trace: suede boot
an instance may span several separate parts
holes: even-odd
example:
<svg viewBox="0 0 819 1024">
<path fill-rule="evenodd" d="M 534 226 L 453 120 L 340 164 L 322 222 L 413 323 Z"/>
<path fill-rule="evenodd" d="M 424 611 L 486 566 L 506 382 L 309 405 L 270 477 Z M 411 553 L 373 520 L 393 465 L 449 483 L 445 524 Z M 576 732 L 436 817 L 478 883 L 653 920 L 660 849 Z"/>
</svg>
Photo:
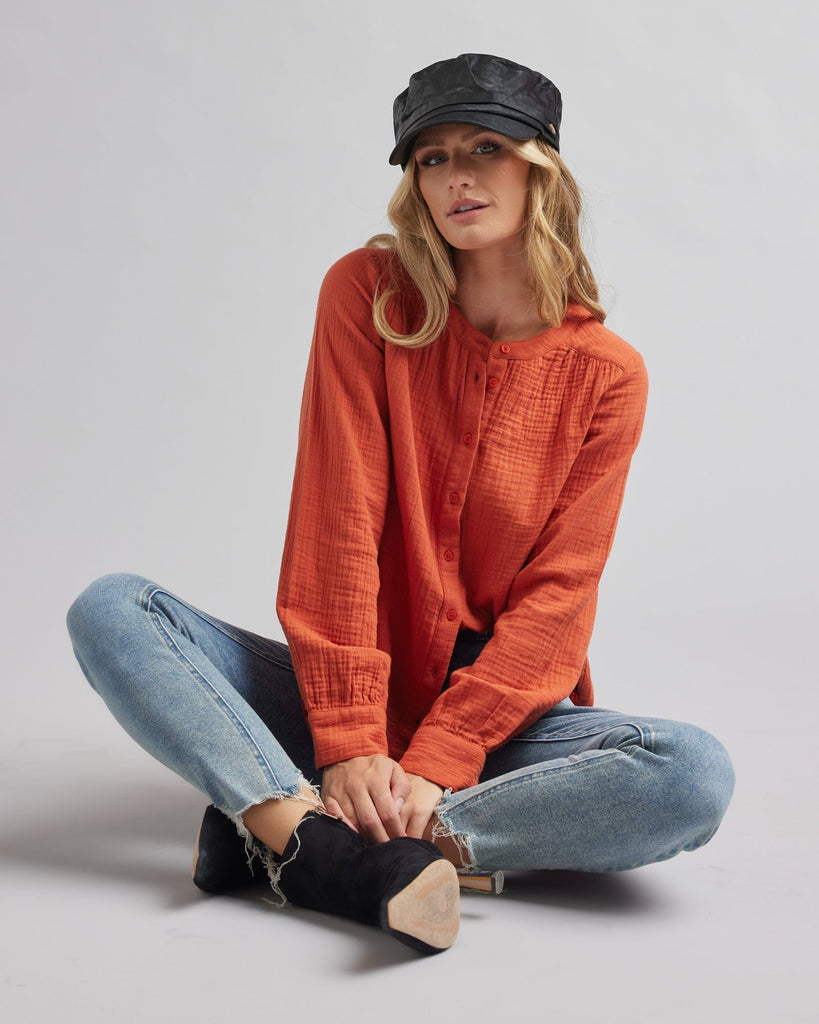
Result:
<svg viewBox="0 0 819 1024">
<path fill-rule="evenodd" d="M 459 888 L 456 870 L 432 842 L 405 837 L 368 846 L 356 832 L 332 816 L 310 811 L 300 821 L 281 857 L 279 885 L 286 898 L 296 905 L 379 926 L 413 949 L 426 953 L 440 952 L 454 943 L 459 927 Z"/>
<path fill-rule="evenodd" d="M 211 804 L 206 810 L 197 837 L 192 876 L 195 884 L 205 892 L 221 894 L 267 879 L 266 871 L 262 866 L 255 874 L 249 865 L 244 840 L 238 833 L 235 825 L 228 817 Z"/>
</svg>

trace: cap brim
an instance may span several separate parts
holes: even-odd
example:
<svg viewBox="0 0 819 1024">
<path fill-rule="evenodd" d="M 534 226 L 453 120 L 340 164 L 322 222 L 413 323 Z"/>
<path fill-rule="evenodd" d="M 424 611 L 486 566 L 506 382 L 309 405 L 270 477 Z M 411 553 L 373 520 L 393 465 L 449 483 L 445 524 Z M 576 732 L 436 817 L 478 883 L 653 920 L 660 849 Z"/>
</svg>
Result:
<svg viewBox="0 0 819 1024">
<path fill-rule="evenodd" d="M 497 114 L 466 110 L 450 110 L 433 113 L 413 124 L 397 143 L 389 157 L 389 164 L 405 167 L 418 135 L 425 129 L 436 125 L 447 124 L 467 124 L 485 128 L 521 141 L 537 137 L 540 133 L 537 129 L 518 120 Z"/>
</svg>

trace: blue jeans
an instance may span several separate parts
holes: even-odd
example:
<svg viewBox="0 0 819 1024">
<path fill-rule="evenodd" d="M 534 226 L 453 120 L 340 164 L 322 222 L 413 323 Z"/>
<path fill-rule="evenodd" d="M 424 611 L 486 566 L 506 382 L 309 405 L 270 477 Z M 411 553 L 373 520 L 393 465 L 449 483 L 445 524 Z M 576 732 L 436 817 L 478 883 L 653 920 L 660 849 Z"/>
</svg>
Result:
<svg viewBox="0 0 819 1024">
<path fill-rule="evenodd" d="M 437 809 L 440 832 L 456 837 L 468 869 L 567 869 L 598 872 L 630 869 L 700 847 L 714 835 L 730 799 L 734 780 L 731 762 L 719 741 L 693 725 L 574 706 L 566 700 L 488 757 L 478 785 L 455 793 L 447 791 Z M 295 795 L 306 783 L 318 788 L 321 782 L 287 646 L 216 620 L 142 577 L 112 574 L 94 582 L 74 603 L 68 613 L 68 628 L 82 671 L 127 732 L 150 753 L 199 789 L 234 820 L 249 807 L 269 799 Z M 457 643 L 449 671 L 474 661 L 487 637 L 466 632 Z"/>
</svg>

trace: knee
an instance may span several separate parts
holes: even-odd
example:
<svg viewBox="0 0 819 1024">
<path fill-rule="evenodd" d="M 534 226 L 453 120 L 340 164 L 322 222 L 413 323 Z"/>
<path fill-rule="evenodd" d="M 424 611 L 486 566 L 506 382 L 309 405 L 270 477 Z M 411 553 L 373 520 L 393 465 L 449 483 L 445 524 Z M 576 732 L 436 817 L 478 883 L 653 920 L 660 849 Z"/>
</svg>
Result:
<svg viewBox="0 0 819 1024">
<path fill-rule="evenodd" d="M 149 581 L 133 574 L 121 573 L 103 576 L 90 584 L 73 602 L 67 612 L 66 623 L 74 648 L 77 653 L 113 631 L 127 619 L 126 608 L 135 605 L 138 597 Z"/>
<path fill-rule="evenodd" d="M 667 813 L 671 814 L 683 837 L 689 839 L 682 848 L 693 849 L 707 842 L 716 831 L 728 807 L 734 788 L 734 769 L 724 746 L 711 734 L 697 727 L 675 722 L 676 727 L 663 746 L 662 755 L 666 763 L 664 795 Z"/>
</svg>

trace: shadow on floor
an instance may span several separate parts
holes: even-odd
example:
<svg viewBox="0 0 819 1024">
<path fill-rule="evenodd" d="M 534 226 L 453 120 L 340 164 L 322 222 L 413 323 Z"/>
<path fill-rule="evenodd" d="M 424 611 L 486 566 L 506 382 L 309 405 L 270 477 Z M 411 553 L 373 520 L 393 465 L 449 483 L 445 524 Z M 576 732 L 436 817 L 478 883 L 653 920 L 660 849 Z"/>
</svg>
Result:
<svg viewBox="0 0 819 1024">
<path fill-rule="evenodd" d="M 195 889 L 189 875 L 194 841 L 206 800 L 180 784 L 97 777 L 71 780 L 77 787 L 61 785 L 52 803 L 43 798 L 41 807 L 29 802 L 23 816 L 6 818 L 0 842 L 0 863 L 28 872 L 42 872 L 62 883 L 72 878 L 83 883 L 137 887 L 167 910 L 182 908 L 210 898 L 227 899 L 267 913 L 271 912 L 271 892 L 265 880 L 227 896 L 209 898 Z M 463 921 L 492 916 L 494 905 L 547 909 L 561 908 L 590 914 L 655 916 L 668 906 L 652 880 L 635 872 L 616 874 L 592 874 L 564 871 L 508 872 L 502 896 L 466 894 L 461 901 Z M 361 951 L 348 971 L 366 974 L 418 959 L 416 954 L 387 936 L 361 925 L 293 907 L 286 910 L 301 922 L 352 937 Z"/>
<path fill-rule="evenodd" d="M 653 914 L 667 909 L 668 905 L 654 886 L 637 872 L 599 873 L 561 871 L 510 872 L 505 874 L 505 889 L 501 897 L 509 902 L 534 904 L 547 907 L 604 913 L 638 915 Z"/>
<path fill-rule="evenodd" d="M 41 870 L 64 881 L 68 875 L 86 880 L 107 881 L 150 888 L 156 892 L 160 901 L 169 906 L 185 905 L 200 897 L 190 881 L 189 871 L 198 824 L 205 806 L 203 797 L 182 787 L 134 783 L 127 779 L 114 781 L 101 778 L 89 782 L 78 777 L 76 791 L 67 798 L 64 779 L 54 786 L 54 797 L 29 800 L 23 814 L 6 816 L 0 840 L 0 863 L 29 871 Z"/>
</svg>

